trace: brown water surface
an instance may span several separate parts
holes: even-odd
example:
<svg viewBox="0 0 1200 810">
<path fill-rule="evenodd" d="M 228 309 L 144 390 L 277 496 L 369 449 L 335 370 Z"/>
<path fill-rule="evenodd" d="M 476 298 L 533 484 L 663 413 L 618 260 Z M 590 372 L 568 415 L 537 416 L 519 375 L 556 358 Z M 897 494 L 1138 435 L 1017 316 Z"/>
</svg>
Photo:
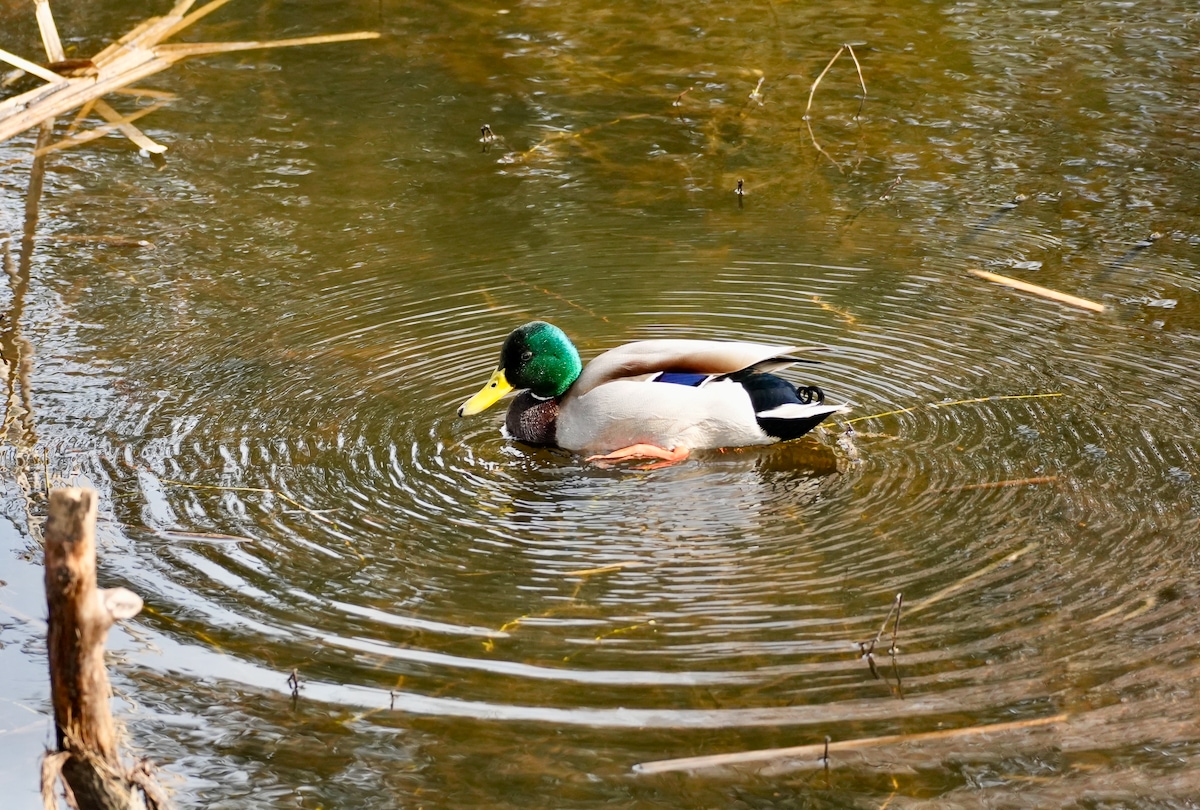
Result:
<svg viewBox="0 0 1200 810">
<path fill-rule="evenodd" d="M 9 260 L 0 348 L 15 368 L 7 377 L 0 569 L 0 782 L 17 807 L 36 807 L 36 763 L 49 732 L 37 527 L 46 481 L 91 484 L 102 492 L 102 581 L 137 590 L 148 609 L 112 635 L 115 705 L 133 745 L 164 763 L 182 806 L 339 808 L 1105 806 L 1192 806 L 1200 792 L 1200 272 L 1200 14 L 1187 3 L 494 3 L 465 2 L 232 4 L 197 26 L 188 39 L 253 39 L 375 28 L 382 40 L 202 59 L 147 81 L 181 100 L 139 122 L 170 149 L 162 171 L 115 136 L 51 158 L 34 242 L 21 242 L 33 134 L 0 145 L 0 228 Z M 601 469 L 569 454 L 524 448 L 501 437 L 502 409 L 462 421 L 454 409 L 487 378 L 507 331 L 534 317 L 560 324 L 588 356 L 633 338 L 687 336 L 828 345 L 825 364 L 792 374 L 854 410 L 800 443 L 701 456 L 663 470 Z M 1005 732 L 890 744 L 758 769 L 652 776 L 633 765 L 665 758 L 1042 720 Z M 86 55 L 135 24 L 142 10 L 108 0 L 57 11 L 71 51 Z M 1103 314 L 1073 309 L 980 281 L 976 267 L 1103 302 Z M 29 8 L 0 8 L 0 47 L 32 57 L 39 45 Z M 900 592 L 904 602 L 894 658 L 889 624 L 871 664 L 861 656 Z M 867 97 L 847 53 L 825 74 L 805 118 L 812 82 L 846 41 L 860 61 Z"/>
</svg>

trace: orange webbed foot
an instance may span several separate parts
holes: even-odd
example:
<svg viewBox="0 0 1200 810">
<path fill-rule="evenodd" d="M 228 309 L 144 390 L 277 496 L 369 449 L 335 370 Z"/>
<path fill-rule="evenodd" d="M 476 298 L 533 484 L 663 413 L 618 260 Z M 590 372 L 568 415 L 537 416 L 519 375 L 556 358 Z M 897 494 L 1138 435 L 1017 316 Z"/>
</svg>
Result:
<svg viewBox="0 0 1200 810">
<path fill-rule="evenodd" d="M 603 464 L 607 462 L 616 462 L 634 459 L 656 459 L 660 462 L 646 466 L 640 469 L 653 469 L 673 464 L 688 458 L 690 452 L 689 448 L 677 446 L 669 449 L 650 444 L 636 444 L 601 455 L 588 456 L 587 461 Z"/>
</svg>

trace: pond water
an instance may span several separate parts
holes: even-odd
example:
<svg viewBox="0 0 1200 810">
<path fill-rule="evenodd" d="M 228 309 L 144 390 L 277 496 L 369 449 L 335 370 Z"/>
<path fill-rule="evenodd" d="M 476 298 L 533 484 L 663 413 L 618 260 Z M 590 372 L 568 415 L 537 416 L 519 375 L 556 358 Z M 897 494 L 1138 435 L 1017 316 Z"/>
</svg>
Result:
<svg viewBox="0 0 1200 810">
<path fill-rule="evenodd" d="M 51 739 L 37 530 L 46 482 L 91 484 L 101 492 L 101 582 L 138 591 L 148 608 L 110 636 L 116 707 L 132 747 L 160 761 L 181 806 L 319 808 L 1113 806 L 1190 806 L 1200 794 L 1200 411 L 1200 104 L 1200 14 L 1185 3 L 570 3 L 305 3 L 226 6 L 184 37 L 199 40 L 262 39 L 365 28 L 382 40 L 197 59 L 143 83 L 180 97 L 138 124 L 170 149 L 162 170 L 115 136 L 49 158 L 35 240 L 23 240 L 32 133 L 0 145 L 0 226 L 7 263 L 0 345 L 8 362 L 0 565 L 0 781 L 16 807 L 35 808 L 38 757 Z M 634 338 L 681 336 L 827 345 L 823 364 L 787 374 L 854 408 L 805 439 L 773 448 L 706 453 L 665 469 L 599 468 L 571 454 L 521 447 L 501 437 L 502 409 L 459 420 L 454 408 L 488 378 L 508 330 L 536 317 L 561 325 L 587 357 Z M 633 768 L 658 759 L 921 734 L 802 758 L 659 776 Z M 139 22 L 129 4 L 108 1 L 56 10 L 70 51 L 85 56 Z M 1 47 L 32 57 L 40 46 L 28 4 L 0 4 Z M 1097 314 L 987 283 L 969 270 L 1000 273 L 1103 303 Z M 900 593 L 900 626 L 889 620 L 869 662 L 860 647 L 878 635 Z M 844 52 L 810 96 L 814 79 L 847 41 L 862 69 Z"/>
</svg>

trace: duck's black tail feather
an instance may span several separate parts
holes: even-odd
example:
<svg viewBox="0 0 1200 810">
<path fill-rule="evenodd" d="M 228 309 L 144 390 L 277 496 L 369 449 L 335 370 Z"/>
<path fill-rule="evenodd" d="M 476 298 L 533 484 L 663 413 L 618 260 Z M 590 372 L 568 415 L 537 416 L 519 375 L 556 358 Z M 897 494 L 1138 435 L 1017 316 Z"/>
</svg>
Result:
<svg viewBox="0 0 1200 810">
<path fill-rule="evenodd" d="M 786 380 L 771 374 L 748 372 L 739 372 L 728 377 L 741 384 L 751 398 L 759 427 L 769 435 L 779 440 L 790 440 L 805 435 L 830 415 L 841 410 L 840 406 L 824 405 L 824 392 L 815 386 L 796 387 Z"/>
</svg>

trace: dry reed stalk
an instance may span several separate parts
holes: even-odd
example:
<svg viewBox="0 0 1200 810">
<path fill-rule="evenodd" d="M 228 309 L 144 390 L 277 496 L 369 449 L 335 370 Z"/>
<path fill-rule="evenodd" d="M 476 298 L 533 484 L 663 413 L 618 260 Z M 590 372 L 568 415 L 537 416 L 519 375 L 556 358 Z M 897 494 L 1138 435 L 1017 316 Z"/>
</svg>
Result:
<svg viewBox="0 0 1200 810">
<path fill-rule="evenodd" d="M 167 15 L 146 19 L 114 43 L 103 49 L 90 60 L 89 75 L 64 77 L 9 52 L 0 50 L 0 59 L 44 80 L 47 84 L 0 102 L 0 142 L 76 108 L 83 107 L 111 93 L 126 91 L 135 82 L 166 69 L 181 60 L 215 53 L 372 39 L 381 36 L 376 32 L 358 32 L 277 40 L 223 43 L 161 44 L 163 40 L 176 34 L 226 4 L 229 0 L 215 0 L 188 14 L 195 0 L 179 0 Z M 129 123 L 135 116 L 122 116 L 108 107 L 96 104 L 93 108 L 110 121 L 105 133 L 115 127 L 142 148 L 155 153 L 165 150 Z M 50 11 L 49 0 L 36 0 L 38 22 L 47 56 L 52 62 L 63 61 L 61 42 Z M 84 141 L 76 140 L 54 145 L 58 149 Z"/>
<path fill-rule="evenodd" d="M 159 102 L 152 106 L 139 111 L 129 116 L 123 116 L 101 99 L 95 99 L 92 106 L 96 112 L 140 148 L 150 153 L 161 154 L 168 148 L 155 142 L 131 124 L 135 117 L 140 117 L 164 106 L 167 102 Z"/>
<path fill-rule="evenodd" d="M 908 745 L 919 742 L 968 737 L 1036 728 L 1064 722 L 1068 719 L 1066 713 L 1053 716 L 1026 720 L 910 734 L 891 735 L 834 742 L 828 742 L 788 747 L 654 761 L 638 764 L 632 769 L 638 774 L 654 774 L 769 762 L 775 760 L 809 760 L 828 764 L 828 754 L 842 751 L 852 751 L 889 745 Z"/>
<path fill-rule="evenodd" d="M 836 61 L 841 55 L 845 48 L 844 45 L 838 50 L 812 84 L 810 88 L 810 92 L 804 115 L 806 119 L 811 108 L 813 100 L 816 90 L 820 83 Z"/>
<path fill-rule="evenodd" d="M 97 126 L 70 136 L 35 150 L 34 155 L 39 156 L 75 146 L 97 139 L 115 130 L 119 130 L 140 147 L 154 153 L 166 152 L 166 147 L 155 143 L 134 127 L 130 126 L 131 122 L 160 109 L 169 102 L 159 101 L 150 106 L 124 117 L 106 105 L 108 112 L 103 114 L 111 123 Z M 93 102 L 98 105 L 104 103 L 98 99 Z M 141 142 L 144 138 L 146 145 Z M 109 119 L 110 114 L 115 117 Z"/>
<path fill-rule="evenodd" d="M 35 0 L 36 7 L 35 16 L 43 43 L 43 46 L 48 58 L 52 62 L 60 62 L 65 59 L 65 55 L 48 0 Z"/>
<path fill-rule="evenodd" d="M 0 49 L 0 60 L 52 84 L 64 84 L 68 81 L 63 77 L 38 64 L 29 61 L 4 49 Z"/>
<path fill-rule="evenodd" d="M 978 269 L 970 268 L 970 273 L 985 280 L 1026 292 L 1067 305 L 1096 312 L 1105 312 L 1105 306 L 1099 303 L 1009 277 Z"/>
</svg>

